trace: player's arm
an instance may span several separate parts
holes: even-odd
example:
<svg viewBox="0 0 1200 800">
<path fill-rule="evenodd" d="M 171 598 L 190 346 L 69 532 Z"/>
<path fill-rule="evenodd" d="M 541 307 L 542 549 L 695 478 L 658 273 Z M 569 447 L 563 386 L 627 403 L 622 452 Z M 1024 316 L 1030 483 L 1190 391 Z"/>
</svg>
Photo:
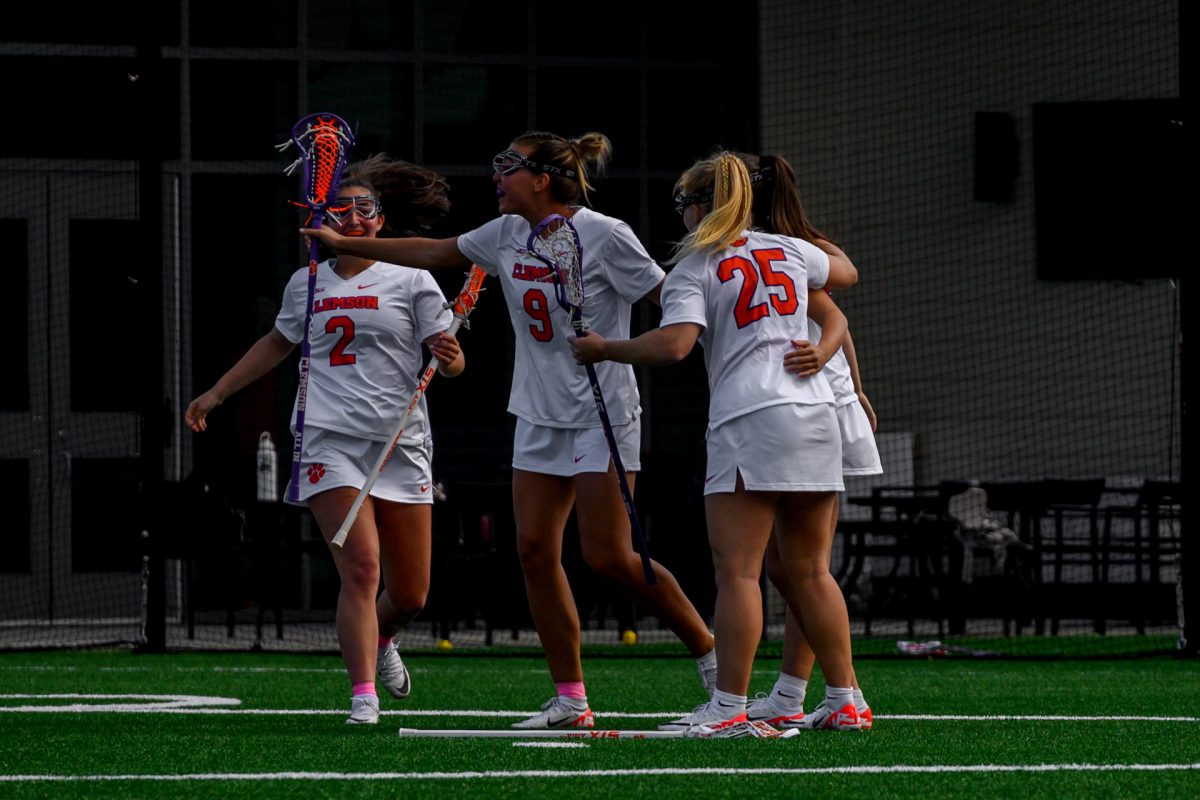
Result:
<svg viewBox="0 0 1200 800">
<path fill-rule="evenodd" d="M 875 432 L 877 427 L 877 417 L 867 397 L 863 391 L 855 347 L 849 331 L 847 330 L 842 348 L 848 363 L 854 388 L 859 400 L 860 405 L 866 414 L 870 423 L 872 431 Z"/>
<path fill-rule="evenodd" d="M 815 343 L 805 340 L 793 340 L 794 349 L 784 355 L 784 367 L 788 372 L 803 377 L 814 375 L 820 372 L 841 346 L 838 342 L 842 342 L 848 334 L 848 329 L 845 316 L 840 310 L 826 291 L 822 289 L 809 290 L 808 301 L 808 316 L 822 327 L 821 340 Z"/>
<path fill-rule="evenodd" d="M 640 366 L 664 366 L 679 362 L 691 351 L 702 331 L 700 324 L 683 322 L 667 325 L 647 332 L 633 339 L 621 340 L 607 340 L 593 331 L 587 331 L 570 339 L 571 348 L 578 363 L 587 364 L 608 360 Z"/>
<path fill-rule="evenodd" d="M 811 243 L 822 250 L 828 255 L 830 267 L 829 276 L 826 286 L 830 288 L 847 288 L 857 283 L 858 279 L 858 271 L 844 251 L 834 243 L 824 239 L 817 239 Z"/>
<path fill-rule="evenodd" d="M 411 238 L 376 238 L 344 236 L 330 227 L 303 228 L 299 231 L 305 236 L 315 238 L 335 253 L 385 261 L 406 266 L 429 269 L 469 266 L 471 262 L 457 247 L 457 237 L 437 239 L 415 237 Z"/>
<path fill-rule="evenodd" d="M 656 305 L 661 306 L 661 294 L 663 285 L 665 281 L 665 277 L 643 297 Z"/>
<path fill-rule="evenodd" d="M 185 413 L 186 424 L 195 432 L 206 430 L 206 418 L 208 414 L 230 396 L 276 367 L 295 347 L 276 327 L 259 339 L 210 389 L 190 403 Z"/>
<path fill-rule="evenodd" d="M 848 320 L 829 294 L 824 291 L 810 292 L 809 301 L 808 316 L 822 328 L 821 340 L 814 345 L 819 351 L 821 367 L 825 365 L 842 346 L 848 332 Z"/>
</svg>

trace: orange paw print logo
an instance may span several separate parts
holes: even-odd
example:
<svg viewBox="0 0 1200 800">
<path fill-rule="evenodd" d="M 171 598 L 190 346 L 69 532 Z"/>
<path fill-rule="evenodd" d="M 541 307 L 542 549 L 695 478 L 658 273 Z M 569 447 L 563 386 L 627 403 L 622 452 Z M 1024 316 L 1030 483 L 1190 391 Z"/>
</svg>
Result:
<svg viewBox="0 0 1200 800">
<path fill-rule="evenodd" d="M 318 483 L 325 473 L 325 468 L 323 464 L 311 464 L 307 470 L 308 479 L 310 483 L 314 484 Z"/>
</svg>

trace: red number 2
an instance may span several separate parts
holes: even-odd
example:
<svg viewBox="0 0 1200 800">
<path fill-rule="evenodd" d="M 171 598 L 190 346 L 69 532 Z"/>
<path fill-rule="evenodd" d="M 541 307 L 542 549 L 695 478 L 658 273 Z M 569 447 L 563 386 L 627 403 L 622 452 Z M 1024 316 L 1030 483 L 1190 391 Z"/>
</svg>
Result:
<svg viewBox="0 0 1200 800">
<path fill-rule="evenodd" d="M 763 283 L 768 286 L 782 288 L 782 296 L 772 293 L 768 294 L 770 305 L 781 317 L 795 314 L 799 305 L 795 284 L 791 277 L 784 272 L 774 270 L 771 266 L 771 261 L 786 261 L 785 254 L 778 248 L 750 251 L 755 263 L 741 256 L 735 256 L 722 260 L 718 265 L 717 274 L 722 283 L 727 282 L 740 272 L 743 280 L 735 308 L 735 319 L 739 329 L 758 321 L 769 314 L 766 302 L 751 305 L 760 275 Z"/>
<path fill-rule="evenodd" d="M 340 329 L 343 333 L 331 350 L 329 360 L 330 366 L 352 365 L 356 363 L 356 354 L 345 352 L 354 337 L 354 321 L 348 316 L 334 316 L 327 320 L 325 326 L 325 333 L 332 334 Z"/>
</svg>

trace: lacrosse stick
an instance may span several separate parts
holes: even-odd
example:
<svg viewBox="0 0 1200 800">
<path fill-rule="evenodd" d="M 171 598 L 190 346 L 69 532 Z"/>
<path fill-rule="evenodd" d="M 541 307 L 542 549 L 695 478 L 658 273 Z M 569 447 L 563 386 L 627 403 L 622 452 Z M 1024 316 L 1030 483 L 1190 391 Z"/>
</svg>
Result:
<svg viewBox="0 0 1200 800">
<path fill-rule="evenodd" d="M 949 655 L 964 655 L 979 658 L 997 657 L 998 653 L 986 650 L 945 644 L 938 640 L 920 642 L 914 641 L 899 640 L 896 644 L 899 651 L 906 655 L 922 657 L 937 657 Z"/>
<path fill-rule="evenodd" d="M 391 435 L 388 444 L 380 454 L 367 481 L 359 491 L 343 522 L 331 540 L 333 545 L 341 548 L 362 506 L 385 466 L 404 431 L 406 424 L 436 372 L 438 361 L 436 357 L 431 357 L 419 381 L 413 396 Z M 453 309 L 453 320 L 445 333 L 453 337 L 461 327 L 467 325 L 467 318 L 476 305 L 486 274 L 482 268 L 473 264 L 463 287 L 455 299 L 445 305 Z"/>
<path fill-rule="evenodd" d="M 354 141 L 354 135 L 345 121 L 332 113 L 316 113 L 299 120 L 293 127 L 290 140 L 276 147 L 282 151 L 295 144 L 301 154 L 284 171 L 290 176 L 298 165 L 303 165 L 303 200 L 295 204 L 308 209 L 309 215 L 306 224 L 314 228 L 320 227 L 326 208 L 336 199 L 338 183 Z M 299 365 L 299 382 L 296 407 L 296 432 L 293 449 L 291 478 L 288 489 L 288 499 L 293 502 L 299 501 L 299 481 L 311 350 L 310 331 L 317 270 L 318 240 L 314 237 L 310 241 L 305 315 Z"/>
<path fill-rule="evenodd" d="M 722 727 L 697 725 L 694 729 L 665 731 L 648 730 L 558 729 L 517 730 L 511 729 L 427 729 L 399 728 L 399 736 L 407 738 L 511 738 L 522 739 L 533 738 L 598 739 L 672 739 L 775 738 L 791 738 L 799 734 L 799 729 L 794 728 L 780 731 L 761 721 L 748 721 Z"/>
<path fill-rule="evenodd" d="M 409 738 L 552 738 L 579 739 L 638 739 L 661 738 L 683 738 L 684 731 L 632 730 L 568 729 L 541 729 L 525 730 L 503 729 L 419 729 L 401 727 L 398 736 Z"/>
<path fill-rule="evenodd" d="M 527 248 L 530 253 L 552 269 L 556 294 L 559 305 L 568 312 L 568 320 L 578 335 L 588 330 L 582 316 L 584 289 L 582 271 L 582 249 L 577 232 L 570 220 L 559 214 L 551 214 L 534 226 L 528 238 Z M 586 364 L 586 371 L 611 456 L 630 523 L 635 547 L 641 557 L 646 583 L 651 586 L 657 582 L 653 570 L 611 424 L 597 374 L 592 364 Z"/>
</svg>

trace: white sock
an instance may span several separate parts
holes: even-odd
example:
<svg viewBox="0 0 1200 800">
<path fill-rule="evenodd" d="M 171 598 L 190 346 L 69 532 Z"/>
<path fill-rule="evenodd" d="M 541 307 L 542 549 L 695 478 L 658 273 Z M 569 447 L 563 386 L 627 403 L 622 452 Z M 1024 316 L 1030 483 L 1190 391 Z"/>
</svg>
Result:
<svg viewBox="0 0 1200 800">
<path fill-rule="evenodd" d="M 853 700 L 858 711 L 863 711 L 868 707 L 860 687 L 855 687 L 852 692 Z"/>
<path fill-rule="evenodd" d="M 707 691 L 711 694 L 716 689 L 717 663 L 716 651 L 715 648 L 704 655 L 696 659 L 697 668 Z"/>
<path fill-rule="evenodd" d="M 771 697 L 776 701 L 776 705 L 791 711 L 797 711 L 802 710 L 808 684 L 807 680 L 781 672 L 771 692 Z"/>
<path fill-rule="evenodd" d="M 824 702 L 827 707 L 835 711 L 839 710 L 846 705 L 854 703 L 853 692 L 850 687 L 841 688 L 839 687 L 827 686 L 825 698 Z"/>
<path fill-rule="evenodd" d="M 729 717 L 733 717 L 744 713 L 746 708 L 747 697 L 727 693 L 720 690 L 714 690 L 712 697 L 712 704 L 723 712 L 729 711 Z"/>
</svg>

